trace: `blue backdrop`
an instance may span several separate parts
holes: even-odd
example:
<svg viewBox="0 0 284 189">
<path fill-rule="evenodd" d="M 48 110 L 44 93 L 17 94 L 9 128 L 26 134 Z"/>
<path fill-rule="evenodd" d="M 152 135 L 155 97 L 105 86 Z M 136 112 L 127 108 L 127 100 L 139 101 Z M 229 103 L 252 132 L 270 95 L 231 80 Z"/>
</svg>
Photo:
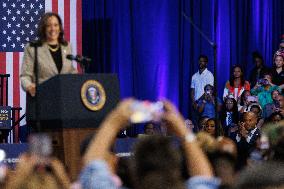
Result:
<svg viewBox="0 0 284 189">
<path fill-rule="evenodd" d="M 244 66 L 247 76 L 253 65 L 251 53 L 256 50 L 263 54 L 266 64 L 271 66 L 273 53 L 278 49 L 281 34 L 284 33 L 284 0 L 205 0 L 201 1 L 191 0 L 88 0 L 83 0 L 83 54 L 90 57 L 94 60 L 86 72 L 97 73 L 101 72 L 108 73 L 118 73 L 122 98 L 132 96 L 142 99 L 156 100 L 161 97 L 165 97 L 175 102 L 186 118 L 190 115 L 189 109 L 190 105 L 189 96 L 191 75 L 197 71 L 197 59 L 201 53 L 209 56 L 209 68 L 213 73 L 213 51 L 211 46 L 197 33 L 186 19 L 182 16 L 182 12 L 188 15 L 203 31 L 207 36 L 217 44 L 217 77 L 219 96 L 222 95 L 225 82 L 229 77 L 229 71 L 231 66 L 238 63 Z"/>
</svg>

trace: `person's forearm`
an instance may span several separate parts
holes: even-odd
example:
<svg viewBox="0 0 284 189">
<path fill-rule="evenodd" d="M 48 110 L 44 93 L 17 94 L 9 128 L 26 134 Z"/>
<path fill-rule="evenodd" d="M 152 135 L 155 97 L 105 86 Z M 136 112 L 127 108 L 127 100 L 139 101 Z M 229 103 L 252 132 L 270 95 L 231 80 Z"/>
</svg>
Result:
<svg viewBox="0 0 284 189">
<path fill-rule="evenodd" d="M 202 150 L 201 149 L 198 145 L 196 141 L 189 142 L 185 140 L 184 139 L 183 143 L 185 154 L 187 160 L 187 164 L 188 172 L 189 172 L 191 176 L 203 176 L 212 177 L 213 175 L 212 167 L 211 166 L 209 161 Z"/>
<path fill-rule="evenodd" d="M 284 84 L 280 85 L 279 84 L 279 88 L 283 91 L 284 87 Z"/>
<path fill-rule="evenodd" d="M 118 124 L 116 123 L 112 123 L 111 121 L 107 120 L 105 121 L 104 121 L 100 127 L 100 128 L 95 137 L 95 139 L 93 139 L 87 152 L 85 156 L 84 157 L 84 163 L 87 164 L 91 162 L 92 160 L 97 159 L 105 160 L 111 146 L 118 132 L 118 129 L 116 129 L 115 124 Z"/>
<path fill-rule="evenodd" d="M 203 101 L 198 107 L 198 112 L 201 113 L 204 111 L 205 103 L 207 103 Z"/>
</svg>

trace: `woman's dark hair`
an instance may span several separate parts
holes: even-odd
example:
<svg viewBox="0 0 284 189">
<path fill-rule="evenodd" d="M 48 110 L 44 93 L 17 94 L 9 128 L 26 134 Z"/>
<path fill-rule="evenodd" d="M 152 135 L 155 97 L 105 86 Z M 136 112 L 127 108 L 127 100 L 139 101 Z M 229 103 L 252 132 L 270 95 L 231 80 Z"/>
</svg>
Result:
<svg viewBox="0 0 284 189">
<path fill-rule="evenodd" d="M 233 98 L 225 98 L 224 103 L 225 105 L 227 101 L 229 100 L 233 101 L 233 105 L 232 112 L 238 112 L 238 110 L 237 101 Z M 224 106 L 225 111 L 228 111 L 226 107 L 227 106 Z"/>
<path fill-rule="evenodd" d="M 40 43 L 42 43 L 46 42 L 47 38 L 46 33 L 47 23 L 49 18 L 53 16 L 57 18 L 59 23 L 60 31 L 58 40 L 60 44 L 64 45 L 65 47 L 68 44 L 66 40 L 64 38 L 64 32 L 62 24 L 62 21 L 60 17 L 57 13 L 49 12 L 47 12 L 42 16 L 40 21 L 39 24 L 37 33 L 39 40 Z"/>
<path fill-rule="evenodd" d="M 284 118 L 280 112 L 278 110 L 277 112 L 273 112 L 268 118 L 268 121 L 271 122 L 272 122 L 273 118 L 278 115 L 280 116 L 281 120 Z"/>
<path fill-rule="evenodd" d="M 259 52 L 255 51 L 252 53 L 253 63 L 257 57 L 258 58 L 262 60 L 261 61 L 262 65 L 264 65 L 264 61 L 263 57 Z"/>
<path fill-rule="evenodd" d="M 277 91 L 279 96 L 281 93 L 278 91 L 280 90 L 274 89 L 276 90 L 271 91 L 271 99 L 272 97 L 274 92 Z M 274 101 L 274 100 L 273 99 L 273 101 Z"/>
<path fill-rule="evenodd" d="M 222 136 L 224 136 L 224 130 L 223 129 L 220 121 L 215 119 L 216 118 L 209 118 L 206 122 L 206 126 L 209 121 L 214 121 L 215 125 L 215 137 Z"/>
<path fill-rule="evenodd" d="M 241 72 L 241 85 L 244 86 L 245 81 L 244 76 L 244 72 L 241 66 L 239 65 L 234 65 L 231 70 L 230 78 L 229 83 L 230 81 L 230 86 L 234 86 L 234 78 L 235 80 L 234 76 L 233 72 L 234 74 L 234 69 L 236 68 L 240 68 Z"/>
<path fill-rule="evenodd" d="M 221 114 L 221 118 L 223 125 L 226 120 L 227 113 L 228 111 L 226 107 L 226 101 L 228 100 L 232 100 L 233 102 L 233 107 L 231 113 L 232 111 L 232 122 L 236 124 L 238 123 L 239 119 L 238 107 L 237 102 L 234 98 L 226 98 L 224 102 L 225 105 L 223 106 L 223 110 Z"/>
<path fill-rule="evenodd" d="M 277 56 L 282 57 L 282 58 L 284 62 L 284 56 L 280 54 L 276 54 L 273 59 L 273 63 L 272 67 L 274 71 L 276 68 L 276 64 L 275 63 L 276 57 L 279 57 Z M 284 65 L 283 63 L 282 69 L 284 69 Z"/>
<path fill-rule="evenodd" d="M 208 84 L 204 86 L 204 94 L 202 96 L 204 97 L 205 92 L 206 93 L 205 89 L 208 87 L 210 87 L 213 92 L 212 93 L 213 96 L 215 96 L 216 92 L 214 86 L 210 85 L 212 84 Z"/>
<path fill-rule="evenodd" d="M 244 90 L 242 94 L 241 93 L 240 101 L 240 105 L 243 106 L 244 106 L 244 101 L 246 100 L 245 97 L 245 93 L 247 92 L 251 92 L 248 90 Z"/>
<path fill-rule="evenodd" d="M 252 108 L 254 108 L 258 109 L 258 116 L 257 114 L 258 117 L 262 115 L 262 110 L 260 106 L 261 105 L 256 104 L 252 104 L 254 105 L 251 105 L 250 110 L 250 112 Z"/>
</svg>

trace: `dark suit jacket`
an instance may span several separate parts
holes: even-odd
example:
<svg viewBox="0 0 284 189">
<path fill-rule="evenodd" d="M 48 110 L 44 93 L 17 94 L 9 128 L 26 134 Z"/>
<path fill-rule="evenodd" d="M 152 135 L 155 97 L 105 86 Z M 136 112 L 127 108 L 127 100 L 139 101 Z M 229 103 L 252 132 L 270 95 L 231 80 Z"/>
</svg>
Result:
<svg viewBox="0 0 284 189">
<path fill-rule="evenodd" d="M 235 141 L 237 145 L 238 157 L 238 163 L 237 167 L 240 168 L 244 167 L 246 165 L 246 161 L 250 154 L 254 149 L 256 147 L 256 143 L 257 139 L 261 136 L 261 132 L 257 127 L 257 129 L 254 133 L 249 142 L 247 142 L 246 138 L 241 137 L 241 140 L 239 141 L 236 140 L 237 133 L 232 133 L 231 138 Z"/>
<path fill-rule="evenodd" d="M 63 74 L 77 73 L 77 70 L 73 67 L 72 62 L 66 58 L 66 55 L 71 54 L 72 55 L 70 43 L 66 46 L 61 45 L 62 61 L 62 68 L 60 73 L 58 71 L 55 63 L 50 52 L 46 43 L 45 42 L 42 46 L 38 47 L 38 68 L 39 72 L 38 75 L 39 83 L 41 83 L 59 74 Z M 30 46 L 30 44 L 28 44 L 25 48 L 23 60 L 20 77 L 22 87 L 26 91 L 27 87 L 33 83 L 35 83 L 34 61 L 34 50 L 35 48 Z"/>
</svg>

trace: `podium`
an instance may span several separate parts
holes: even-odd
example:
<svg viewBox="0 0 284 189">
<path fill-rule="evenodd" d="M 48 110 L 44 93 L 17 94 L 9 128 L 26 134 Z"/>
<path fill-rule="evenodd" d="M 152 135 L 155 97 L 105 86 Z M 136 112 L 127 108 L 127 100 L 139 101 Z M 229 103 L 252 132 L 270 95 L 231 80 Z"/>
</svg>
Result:
<svg viewBox="0 0 284 189">
<path fill-rule="evenodd" d="M 38 100 L 37 115 L 36 112 L 36 99 L 27 94 L 26 118 L 28 123 L 35 123 L 38 119 L 40 122 L 40 131 L 48 133 L 51 136 L 52 140 L 54 155 L 64 162 L 70 173 L 72 179 L 75 179 L 80 169 L 80 144 L 85 137 L 95 132 L 96 129 L 108 113 L 116 106 L 120 99 L 119 84 L 117 76 L 114 74 L 84 74 L 80 75 L 70 74 L 58 75 L 39 85 L 37 96 Z M 105 104 L 100 110 L 94 111 L 88 109 L 83 103 L 81 95 L 81 89 L 84 84 L 90 80 L 94 80 L 102 86 L 105 92 Z"/>
</svg>

